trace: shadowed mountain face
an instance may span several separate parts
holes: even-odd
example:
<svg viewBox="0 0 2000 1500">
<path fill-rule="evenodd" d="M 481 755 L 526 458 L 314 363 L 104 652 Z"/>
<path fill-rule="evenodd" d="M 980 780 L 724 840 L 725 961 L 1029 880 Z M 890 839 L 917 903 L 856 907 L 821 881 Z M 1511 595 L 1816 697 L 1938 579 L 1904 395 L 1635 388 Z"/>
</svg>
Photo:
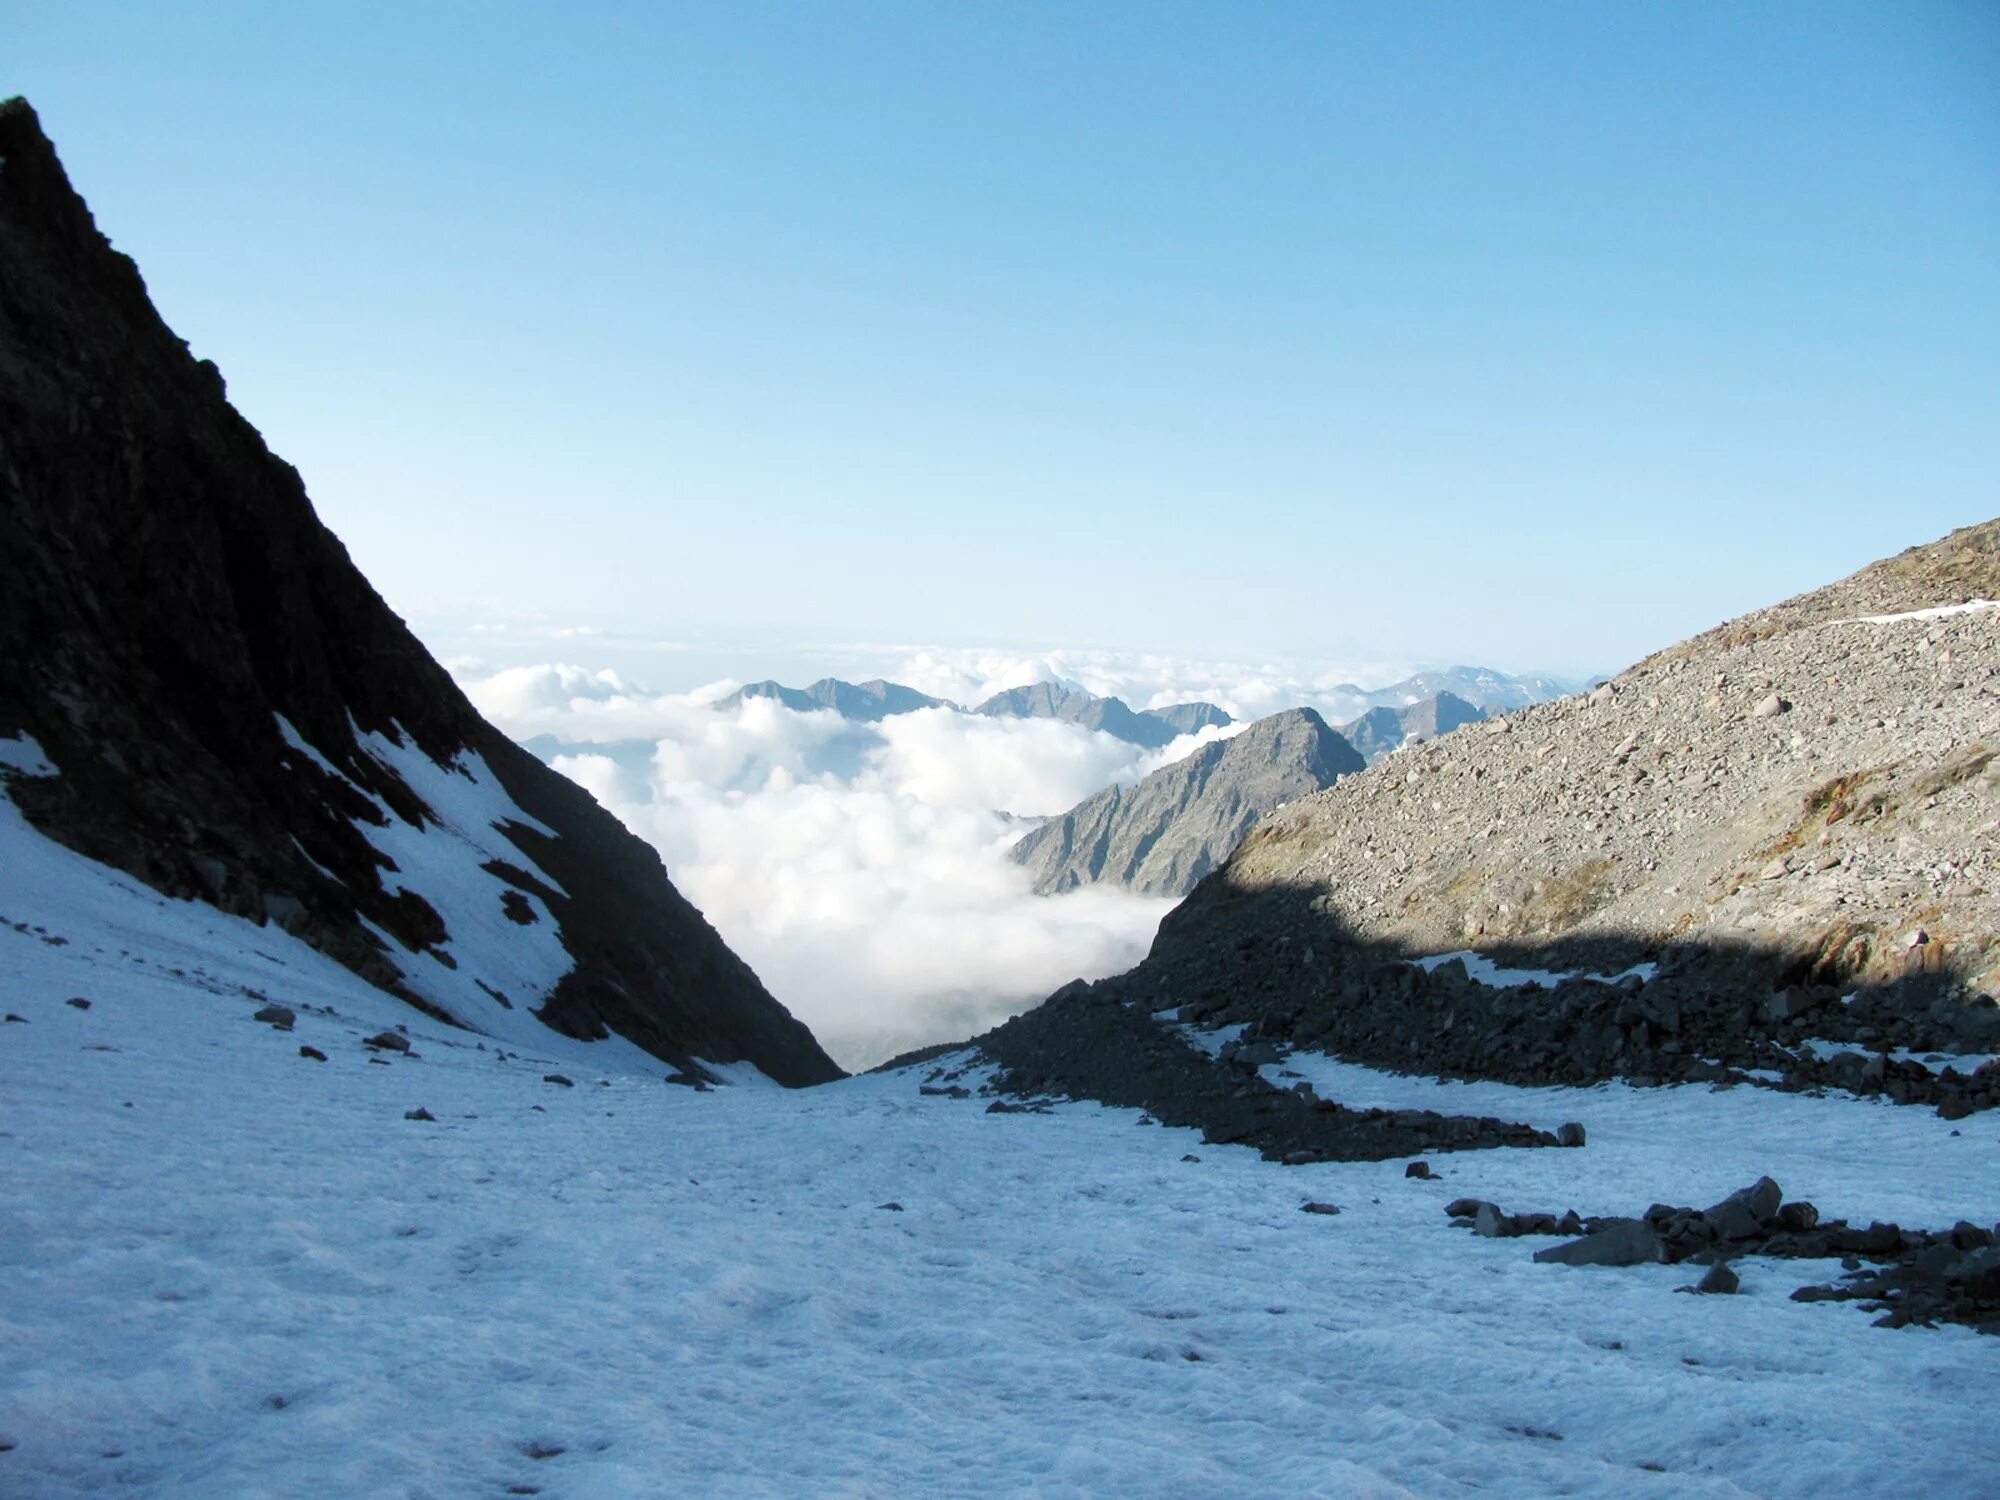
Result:
<svg viewBox="0 0 2000 1500">
<path fill-rule="evenodd" d="M 1227 713 L 1211 703 L 1189 703 L 1135 713 L 1118 697 L 1101 698 L 1084 691 L 1045 682 L 1003 691 L 978 705 L 973 712 L 990 717 L 1053 719 L 1072 723 L 1148 749 L 1160 749 L 1182 735 L 1213 725 L 1225 726 L 1233 722 Z"/>
<path fill-rule="evenodd" d="M 1363 770 L 1363 759 L 1311 709 L 1297 709 L 1258 720 L 1232 739 L 1212 743 L 1128 787 L 1110 787 L 1031 832 L 1012 848 L 1012 857 L 1031 871 L 1038 893 L 1055 894 L 1087 884 L 1110 883 L 1150 895 L 1182 896 L 1224 859 L 1256 822 L 1281 804 L 1331 786 L 1339 777 Z"/>
<path fill-rule="evenodd" d="M 787 708 L 800 713 L 830 710 L 851 721 L 872 722 L 929 708 L 954 707 L 944 700 L 931 697 L 905 686 L 876 679 L 857 684 L 826 677 L 801 690 L 789 688 L 771 680 L 749 684 L 714 705 L 726 711 L 754 698 L 774 699 Z"/>
<path fill-rule="evenodd" d="M 170 894 L 285 927 L 377 984 L 438 1015 L 482 1030 L 533 1015 L 567 1035 L 596 1039 L 613 1030 L 679 1066 L 747 1061 L 789 1085 L 832 1079 L 840 1071 L 670 884 L 656 855 L 583 792 L 486 724 L 318 522 L 298 475 L 225 400 L 222 377 L 159 320 L 134 265 L 103 240 L 25 102 L 0 104 L 0 737 L 33 736 L 60 774 L 9 777 L 8 793 L 43 833 Z"/>
<path fill-rule="evenodd" d="M 1450 692 L 1442 692 L 1404 708 L 1376 707 L 1342 727 L 1340 731 L 1369 764 L 1411 742 L 1431 739 L 1487 717 L 1483 710 Z"/>
</svg>

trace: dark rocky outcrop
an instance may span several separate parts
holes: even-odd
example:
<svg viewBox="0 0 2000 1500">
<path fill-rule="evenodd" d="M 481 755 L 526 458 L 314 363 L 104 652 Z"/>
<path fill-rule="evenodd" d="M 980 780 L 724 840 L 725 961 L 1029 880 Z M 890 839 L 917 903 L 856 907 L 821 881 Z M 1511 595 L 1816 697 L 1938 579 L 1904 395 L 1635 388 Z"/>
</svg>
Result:
<svg viewBox="0 0 2000 1500">
<path fill-rule="evenodd" d="M 584 793 L 486 724 L 316 518 L 300 477 L 226 401 L 222 376 L 162 323 L 133 264 L 102 237 L 26 103 L 0 104 L 0 736 L 33 735 L 61 774 L 9 777 L 9 793 L 41 831 L 166 893 L 282 925 L 378 985 L 466 1025 L 481 1019 L 421 997 L 412 973 L 447 975 L 470 944 L 367 834 L 387 830 L 447 838 L 441 816 L 373 746 L 421 756 L 452 789 L 486 771 L 513 812 L 480 838 L 503 838 L 513 853 L 460 873 L 491 885 L 493 920 L 526 942 L 550 925 L 515 926 L 502 911 L 505 890 L 542 903 L 573 966 L 549 994 L 516 996 L 560 1032 L 587 1038 L 615 1031 L 675 1064 L 746 1060 L 790 1085 L 833 1079 L 840 1071 L 670 884 L 657 856 Z"/>
<path fill-rule="evenodd" d="M 1545 1264 L 1612 1267 L 1689 1262 L 1710 1268 L 1687 1292 L 1735 1294 L 1741 1280 L 1730 1264 L 1754 1255 L 1779 1260 L 1840 1259 L 1851 1274 L 1838 1283 L 1802 1287 L 1791 1295 L 1797 1301 L 1860 1301 L 1881 1315 L 1876 1325 L 1890 1327 L 1947 1322 L 1966 1324 L 1984 1333 L 2000 1333 L 2000 1230 L 1962 1221 L 1941 1232 L 1877 1222 L 1861 1227 L 1840 1219 L 1822 1220 L 1815 1204 L 1783 1201 L 1781 1186 L 1766 1176 L 1704 1210 L 1654 1203 L 1639 1217 L 1580 1218 L 1572 1212 L 1509 1214 L 1490 1203 L 1461 1198 L 1446 1207 L 1454 1223 L 1487 1237 L 1571 1235 L 1581 1236 L 1535 1252 L 1533 1260 Z"/>
<path fill-rule="evenodd" d="M 1182 896 L 1223 861 L 1258 820 L 1287 801 L 1316 792 L 1363 768 L 1361 757 L 1311 709 L 1295 709 L 1257 721 L 1232 739 L 1213 742 L 1129 787 L 1110 787 L 1030 832 L 1011 849 L 1012 857 L 1031 871 L 1037 892 L 1050 895 L 1101 881 L 1149 895 Z"/>
<path fill-rule="evenodd" d="M 1268 1158 L 1294 1165 L 1321 1160 L 1383 1160 L 1435 1151 L 1554 1146 L 1555 1136 L 1520 1123 L 1415 1110 L 1353 1110 L 1302 1091 L 1275 1088 L 1249 1068 L 1211 1058 L 1108 989 L 1078 982 L 1035 1009 L 967 1043 L 1000 1067 L 990 1091 L 1017 1098 L 1064 1095 L 1144 1110 L 1161 1123 L 1202 1128 L 1209 1142 L 1252 1145 Z M 939 1066 L 927 1081 L 933 1085 L 953 1083 L 959 1075 Z M 913 1060 L 902 1057 L 884 1067 L 910 1066 Z"/>
</svg>

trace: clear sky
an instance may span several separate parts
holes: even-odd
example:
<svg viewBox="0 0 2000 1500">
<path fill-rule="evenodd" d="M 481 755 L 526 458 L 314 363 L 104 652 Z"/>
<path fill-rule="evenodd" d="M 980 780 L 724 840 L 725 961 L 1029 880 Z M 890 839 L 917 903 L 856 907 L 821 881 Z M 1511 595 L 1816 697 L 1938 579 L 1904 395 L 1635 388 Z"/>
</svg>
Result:
<svg viewBox="0 0 2000 1500">
<path fill-rule="evenodd" d="M 1477 660 L 1512 669 L 1614 669 L 1659 644 L 2000 510 L 2000 8 L 1990 4 L 572 4 L 271 5 L 264 3 L 10 5 L 0 17 L 0 91 L 30 96 L 107 234 L 138 260 L 161 308 L 285 457 L 390 601 L 421 624 L 507 612 L 738 645 L 863 640 Z"/>
</svg>

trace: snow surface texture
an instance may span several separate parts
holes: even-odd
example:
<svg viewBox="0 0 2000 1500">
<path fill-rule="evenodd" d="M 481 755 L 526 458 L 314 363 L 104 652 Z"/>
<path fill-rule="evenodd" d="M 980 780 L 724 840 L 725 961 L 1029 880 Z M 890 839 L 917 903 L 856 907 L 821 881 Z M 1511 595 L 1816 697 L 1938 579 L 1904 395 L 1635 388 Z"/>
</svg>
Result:
<svg viewBox="0 0 2000 1500">
<path fill-rule="evenodd" d="M 1520 1207 L 1627 1213 L 1655 1196 L 1705 1204 L 1766 1170 L 1831 1213 L 1940 1226 L 2000 1202 L 1999 1122 L 1752 1090 L 1534 1090 L 1439 1084 L 1314 1063 L 1317 1085 L 1358 1105 L 1398 1100 L 1590 1126 L 1586 1149 L 1439 1155 L 1440 1181 L 1406 1181 L 1400 1162 L 1286 1168 L 1094 1105 L 994 1117 L 978 1101 L 918 1096 L 925 1069 L 809 1090 L 671 1088 L 643 1053 L 545 1035 L 531 1058 L 429 1022 L 278 931 L 170 900 L 46 842 L 0 802 L 0 1009 L 26 1018 L 0 1032 L 0 1492 L 10 1496 L 548 1496 L 914 1494 L 1801 1496 L 1995 1493 L 2000 1483 L 1989 1415 L 2000 1395 L 2000 1342 L 1959 1330 L 1883 1332 L 1855 1307 L 1786 1301 L 1821 1265 L 1745 1261 L 1741 1297 L 1674 1297 L 1690 1269 L 1535 1266 L 1531 1240 L 1480 1240 L 1446 1225 L 1442 1204 L 1465 1193 Z M 400 1021 L 418 1054 L 371 1062 L 361 1039 Z M 299 1012 L 290 1034 L 249 1019 L 266 994 Z M 1339 1217 L 1301 1214 L 1306 1198 L 1340 1203 Z"/>
</svg>

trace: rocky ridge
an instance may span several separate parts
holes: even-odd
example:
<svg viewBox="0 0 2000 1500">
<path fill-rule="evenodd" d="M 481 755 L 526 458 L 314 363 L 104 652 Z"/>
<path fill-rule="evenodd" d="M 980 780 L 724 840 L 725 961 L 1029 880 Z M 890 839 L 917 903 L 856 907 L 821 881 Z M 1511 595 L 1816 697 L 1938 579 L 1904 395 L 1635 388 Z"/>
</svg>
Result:
<svg viewBox="0 0 2000 1500">
<path fill-rule="evenodd" d="M 1364 768 L 1354 748 L 1310 709 L 1295 709 L 1257 721 L 1232 738 L 1214 742 L 1128 786 L 1112 786 L 1029 832 L 1010 851 L 1013 859 L 1031 871 L 1038 894 L 1056 894 L 1088 884 L 1108 883 L 1149 895 L 1183 895 L 1223 861 L 1258 820 L 1285 802 L 1318 791 Z"/>
<path fill-rule="evenodd" d="M 1986 523 L 1653 657 L 1587 694 L 1536 706 L 1388 756 L 1366 773 L 1274 813 L 1164 923 L 1150 959 L 1122 981 L 1143 997 L 1376 1064 L 1536 1082 L 1622 1075 L 1660 1080 L 1768 1070 L 1795 1087 L 1870 1082 L 1885 1095 L 1969 1110 L 2000 1102 L 2000 1073 L 1980 1055 L 2000 1049 L 2000 897 L 2000 765 L 2000 613 L 1976 602 L 2000 593 L 2000 523 Z M 1463 964 L 1417 969 L 1407 959 L 1463 949 L 1544 973 L 1539 984 L 1484 984 Z M 1891 1054 L 1900 1047 L 1975 1053 L 1942 1074 Z"/>
</svg>

